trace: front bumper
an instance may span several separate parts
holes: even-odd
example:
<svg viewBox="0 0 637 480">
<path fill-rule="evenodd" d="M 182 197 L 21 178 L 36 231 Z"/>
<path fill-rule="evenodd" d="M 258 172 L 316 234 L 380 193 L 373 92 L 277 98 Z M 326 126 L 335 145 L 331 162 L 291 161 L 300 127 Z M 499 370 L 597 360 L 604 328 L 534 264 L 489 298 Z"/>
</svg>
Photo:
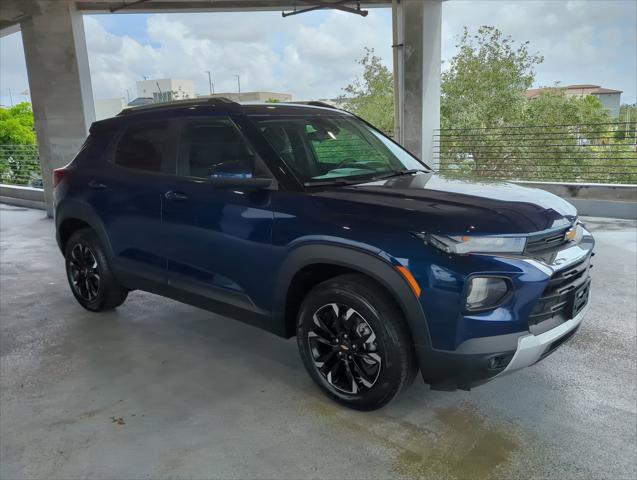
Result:
<svg viewBox="0 0 637 480">
<path fill-rule="evenodd" d="M 523 309 L 513 300 L 510 308 L 499 308 L 482 316 L 460 316 L 457 324 L 463 327 L 462 332 L 470 332 L 475 335 L 462 341 L 453 349 L 432 349 L 426 353 L 419 349 L 420 366 L 423 378 L 433 389 L 442 390 L 469 389 L 538 362 L 572 337 L 579 327 L 588 308 L 590 284 L 589 268 L 595 242 L 587 231 L 585 238 L 578 244 L 571 244 L 553 253 L 549 262 L 531 258 L 521 259 L 525 272 L 541 272 L 544 279 L 539 290 L 532 282 L 536 275 L 529 275 L 517 284 L 518 292 L 527 294 Z M 503 330 L 482 336 L 474 334 L 493 326 Z M 508 325 L 515 325 L 518 329 L 506 331 Z"/>
<path fill-rule="evenodd" d="M 458 389 L 467 390 L 534 364 L 546 357 L 575 335 L 589 307 L 588 303 L 575 317 L 562 323 L 556 327 L 537 335 L 527 332 L 478 338 L 465 343 L 457 351 L 421 351 L 421 372 L 426 382 L 435 390 L 443 390 L 452 391 Z"/>
<path fill-rule="evenodd" d="M 575 317 L 550 330 L 538 335 L 529 334 L 519 337 L 517 348 L 513 357 L 505 369 L 496 376 L 502 376 L 514 372 L 523 368 L 534 364 L 548 355 L 573 336 L 579 327 L 588 308 L 590 308 L 588 303 Z"/>
</svg>

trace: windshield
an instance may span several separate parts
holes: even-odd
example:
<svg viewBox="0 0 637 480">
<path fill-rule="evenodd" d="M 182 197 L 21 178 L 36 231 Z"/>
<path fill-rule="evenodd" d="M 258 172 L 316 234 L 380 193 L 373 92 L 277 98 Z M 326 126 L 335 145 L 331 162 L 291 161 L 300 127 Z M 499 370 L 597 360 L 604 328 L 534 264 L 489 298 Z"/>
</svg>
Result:
<svg viewBox="0 0 637 480">
<path fill-rule="evenodd" d="M 319 116 L 315 115 L 295 115 L 293 116 L 251 116 L 260 131 L 287 166 L 294 172 L 299 180 L 307 186 L 330 183 L 356 183 L 413 170 L 428 170 L 424 164 L 386 137 L 356 118 L 344 115 Z"/>
</svg>

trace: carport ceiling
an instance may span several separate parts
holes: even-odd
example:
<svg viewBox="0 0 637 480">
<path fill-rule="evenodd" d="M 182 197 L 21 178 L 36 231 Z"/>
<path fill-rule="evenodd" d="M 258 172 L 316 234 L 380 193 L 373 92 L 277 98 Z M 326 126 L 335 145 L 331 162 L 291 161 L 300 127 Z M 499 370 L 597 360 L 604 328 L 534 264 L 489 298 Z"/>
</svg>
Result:
<svg viewBox="0 0 637 480">
<path fill-rule="evenodd" d="M 187 11 L 234 11 L 283 10 L 290 11 L 294 9 L 301 10 L 311 7 L 337 8 L 342 5 L 356 10 L 358 3 L 362 7 L 378 7 L 391 5 L 391 0 L 350 0 L 346 1 L 340 0 L 81 0 L 76 2 L 79 10 L 120 13 L 166 11 L 182 12 Z"/>
<path fill-rule="evenodd" d="M 137 13 L 168 12 L 243 11 L 276 10 L 289 12 L 295 9 L 298 11 L 313 7 L 332 8 L 345 6 L 355 10 L 360 2 L 360 8 L 391 6 L 391 0 L 362 0 L 358 2 L 354 0 L 76 0 L 77 9 L 88 13 Z M 47 5 L 51 2 L 63 0 L 0 0 L 0 37 L 10 34 L 18 30 L 18 24 L 33 16 L 39 15 L 46 11 Z"/>
</svg>

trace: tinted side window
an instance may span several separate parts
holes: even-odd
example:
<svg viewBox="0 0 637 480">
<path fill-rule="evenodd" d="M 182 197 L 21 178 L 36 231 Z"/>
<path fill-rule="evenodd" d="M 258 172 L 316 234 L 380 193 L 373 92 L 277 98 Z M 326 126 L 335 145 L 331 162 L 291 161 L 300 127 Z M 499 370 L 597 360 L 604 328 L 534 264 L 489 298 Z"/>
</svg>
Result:
<svg viewBox="0 0 637 480">
<path fill-rule="evenodd" d="M 91 133 L 83 144 L 75 158 L 74 163 L 78 164 L 83 163 L 86 161 L 93 162 L 101 160 L 105 151 L 114 137 L 116 132 L 109 130 L 107 131 L 102 131 Z"/>
<path fill-rule="evenodd" d="M 250 178 L 255 176 L 255 155 L 233 123 L 228 119 L 217 119 L 213 120 L 199 120 L 185 121 L 180 149 L 181 157 L 179 175 L 208 179 L 223 178 Z"/>
<path fill-rule="evenodd" d="M 170 166 L 174 160 L 176 149 L 168 122 L 153 122 L 132 126 L 127 129 L 118 144 L 115 154 L 115 163 L 120 166 L 128 168 L 153 172 L 169 171 Z"/>
</svg>

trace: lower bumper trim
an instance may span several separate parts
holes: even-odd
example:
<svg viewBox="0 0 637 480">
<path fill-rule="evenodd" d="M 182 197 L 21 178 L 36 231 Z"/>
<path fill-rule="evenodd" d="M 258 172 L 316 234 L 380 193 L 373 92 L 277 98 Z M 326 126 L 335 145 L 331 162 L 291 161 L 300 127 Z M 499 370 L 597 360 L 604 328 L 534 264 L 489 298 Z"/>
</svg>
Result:
<svg viewBox="0 0 637 480">
<path fill-rule="evenodd" d="M 518 339 L 518 345 L 514 355 L 511 361 L 505 369 L 495 377 L 506 375 L 531 365 L 542 359 L 548 352 L 554 344 L 557 346 L 562 343 L 556 343 L 565 337 L 570 336 L 580 325 L 584 316 L 588 309 L 588 305 L 573 318 L 550 330 L 538 335 L 524 335 Z"/>
</svg>

